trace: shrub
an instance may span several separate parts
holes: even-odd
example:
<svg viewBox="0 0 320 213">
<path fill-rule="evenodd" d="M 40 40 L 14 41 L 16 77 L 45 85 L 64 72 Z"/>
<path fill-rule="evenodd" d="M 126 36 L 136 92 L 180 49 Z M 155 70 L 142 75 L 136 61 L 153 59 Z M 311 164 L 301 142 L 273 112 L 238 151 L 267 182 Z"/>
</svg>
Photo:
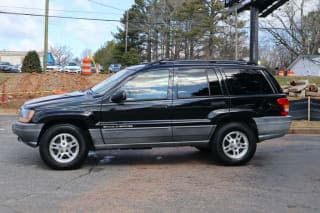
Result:
<svg viewBox="0 0 320 213">
<path fill-rule="evenodd" d="M 22 68 L 22 72 L 27 72 L 29 73 L 34 72 L 38 72 L 38 73 L 42 72 L 42 69 L 40 64 L 40 60 L 38 55 L 36 51 L 29 51 L 25 57 L 23 61 Z"/>
</svg>

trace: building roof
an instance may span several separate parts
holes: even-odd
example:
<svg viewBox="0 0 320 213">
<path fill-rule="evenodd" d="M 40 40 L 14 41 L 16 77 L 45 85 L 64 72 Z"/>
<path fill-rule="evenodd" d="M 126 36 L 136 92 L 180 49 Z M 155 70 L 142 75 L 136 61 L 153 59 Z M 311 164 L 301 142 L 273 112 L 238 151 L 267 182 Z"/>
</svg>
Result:
<svg viewBox="0 0 320 213">
<path fill-rule="evenodd" d="M 320 65 L 320 55 L 300 55 L 295 59 L 297 60 L 295 60 L 291 63 L 287 69 L 290 70 L 301 60 L 307 60 L 315 64 Z"/>
</svg>

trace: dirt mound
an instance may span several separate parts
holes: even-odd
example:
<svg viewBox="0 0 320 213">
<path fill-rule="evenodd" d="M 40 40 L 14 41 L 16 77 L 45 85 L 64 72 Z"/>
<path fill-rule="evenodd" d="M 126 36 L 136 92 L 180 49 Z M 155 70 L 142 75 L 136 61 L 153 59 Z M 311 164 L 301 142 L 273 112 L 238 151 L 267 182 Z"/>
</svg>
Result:
<svg viewBox="0 0 320 213">
<path fill-rule="evenodd" d="M 0 104 L 0 109 L 11 108 L 17 108 L 24 102 L 29 99 L 40 97 L 57 93 L 57 91 L 66 91 L 68 92 L 80 90 L 88 88 L 100 82 L 109 76 L 101 74 L 96 74 L 89 76 L 84 76 L 76 74 L 63 73 L 57 72 L 47 72 L 42 74 L 36 73 L 21 73 L 8 75 L 5 81 L 1 82 L 0 87 L 0 93 L 6 92 L 10 100 L 9 104 Z M 3 86 L 5 83 L 5 91 L 3 91 Z"/>
</svg>

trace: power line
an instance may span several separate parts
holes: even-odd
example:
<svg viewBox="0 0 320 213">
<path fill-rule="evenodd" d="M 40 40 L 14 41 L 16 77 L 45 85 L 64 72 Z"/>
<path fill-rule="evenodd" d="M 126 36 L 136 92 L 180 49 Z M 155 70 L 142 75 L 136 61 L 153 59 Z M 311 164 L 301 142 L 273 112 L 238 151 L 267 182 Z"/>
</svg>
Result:
<svg viewBox="0 0 320 213">
<path fill-rule="evenodd" d="M 93 18 L 82 17 L 70 16 L 62 16 L 54 15 L 50 15 L 47 17 L 52 18 L 68 19 L 79 20 L 97 21 L 108 22 L 116 22 L 123 23 L 119 20 L 113 19 Z M 26 13 L 17 12 L 5 11 L 1 11 L 0 9 L 0 14 L 17 15 L 26 16 L 43 17 L 46 16 L 42 14 Z M 130 23 L 139 24 L 158 25 L 164 26 L 166 25 L 165 23 L 157 22 L 148 22 L 134 21 L 130 21 Z M 285 30 L 284 28 L 270 27 L 260 27 L 259 30 L 271 30 L 269 29 L 278 30 Z M 197 27 L 209 28 L 212 26 L 208 25 L 205 25 L 195 24 L 192 26 Z M 171 26 L 173 26 L 182 25 L 177 23 L 178 24 L 171 23 Z M 249 29 L 249 27 L 239 27 L 239 29 Z M 224 25 L 226 26 L 215 26 L 218 27 L 225 28 L 230 26 Z"/>
<path fill-rule="evenodd" d="M 96 21 L 113 22 L 120 22 L 120 20 L 111 19 L 93 18 L 80 17 L 68 16 L 67 16 L 50 15 L 47 17 L 54 18 L 68 19 L 83 20 Z M 43 17 L 46 16 L 42 14 L 26 13 L 16 12 L 4 11 L 0 11 L 0 14 L 16 15 L 29 16 L 39 17 Z"/>
<path fill-rule="evenodd" d="M 96 14 L 106 14 L 106 12 L 98 11 L 94 11 L 78 10 L 74 10 L 58 9 L 50 9 L 50 11 L 62 12 L 75 13 L 79 13 Z M 43 11 L 46 9 L 40 8 L 29 7 L 13 6 L 6 6 L 0 5 L 1 8 L 10 8 L 17 9 L 30 10 L 34 10 Z M 116 13 L 112 13 L 108 12 L 107 14 L 118 15 L 122 15 L 124 14 Z"/>
<path fill-rule="evenodd" d="M 122 9 L 121 9 L 107 4 L 99 2 L 99 1 L 92 0 L 88 0 L 88 1 L 99 5 L 105 7 L 113 9 L 120 11 L 122 11 L 122 12 L 126 10 Z"/>
</svg>

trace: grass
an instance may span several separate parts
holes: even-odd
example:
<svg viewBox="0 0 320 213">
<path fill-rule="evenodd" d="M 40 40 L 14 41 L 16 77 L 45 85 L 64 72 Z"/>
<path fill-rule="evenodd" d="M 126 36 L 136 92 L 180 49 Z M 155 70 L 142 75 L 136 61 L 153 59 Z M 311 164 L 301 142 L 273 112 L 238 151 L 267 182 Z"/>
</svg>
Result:
<svg viewBox="0 0 320 213">
<path fill-rule="evenodd" d="M 294 81 L 301 80 L 309 80 L 309 83 L 312 84 L 317 84 L 315 85 L 320 86 L 320 77 L 312 77 L 296 76 L 275 76 L 276 80 L 278 81 L 281 86 L 283 86 L 288 85 L 291 81 L 296 80 Z"/>
</svg>

